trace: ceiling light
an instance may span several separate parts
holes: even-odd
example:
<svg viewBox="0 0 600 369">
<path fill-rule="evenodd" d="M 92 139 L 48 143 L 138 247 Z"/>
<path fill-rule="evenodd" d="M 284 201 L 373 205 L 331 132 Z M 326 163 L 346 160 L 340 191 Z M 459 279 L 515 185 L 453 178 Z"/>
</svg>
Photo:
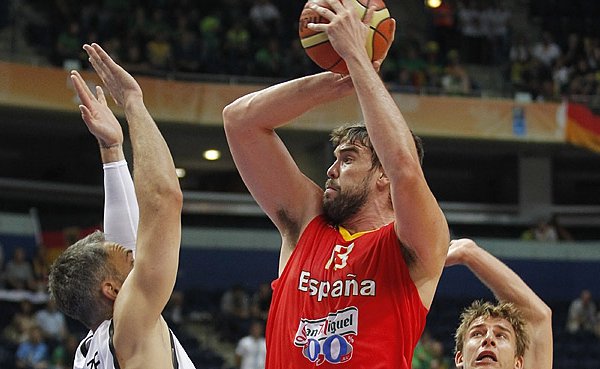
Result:
<svg viewBox="0 0 600 369">
<path fill-rule="evenodd" d="M 214 149 L 211 149 L 204 151 L 203 155 L 204 159 L 212 161 L 217 160 L 221 157 L 221 152 L 218 150 Z"/>
<path fill-rule="evenodd" d="M 441 6 L 442 0 L 426 0 L 426 5 L 431 8 L 439 8 L 437 7 Z"/>
<path fill-rule="evenodd" d="M 185 177 L 186 173 L 186 170 L 183 168 L 176 168 L 175 171 L 176 169 L 176 174 L 178 178 L 182 178 Z"/>
</svg>

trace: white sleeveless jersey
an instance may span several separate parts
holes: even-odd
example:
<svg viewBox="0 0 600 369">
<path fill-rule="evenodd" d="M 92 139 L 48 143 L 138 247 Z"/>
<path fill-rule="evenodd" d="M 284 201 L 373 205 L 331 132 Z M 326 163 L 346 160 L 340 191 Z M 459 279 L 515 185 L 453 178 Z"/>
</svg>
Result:
<svg viewBox="0 0 600 369">
<path fill-rule="evenodd" d="M 86 336 L 81 342 L 76 352 L 73 369 L 121 369 L 114 355 L 114 349 L 112 337 L 113 335 L 113 324 L 112 320 L 106 320 L 97 328 L 95 332 L 91 331 Z M 169 331 L 171 339 L 171 351 L 173 355 L 173 369 L 195 369 L 194 365 L 172 331 Z"/>
</svg>

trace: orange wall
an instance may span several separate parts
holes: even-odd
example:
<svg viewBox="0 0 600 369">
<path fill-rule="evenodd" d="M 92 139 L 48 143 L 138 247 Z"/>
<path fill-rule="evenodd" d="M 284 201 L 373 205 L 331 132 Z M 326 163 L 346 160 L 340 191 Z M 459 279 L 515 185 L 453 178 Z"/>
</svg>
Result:
<svg viewBox="0 0 600 369">
<path fill-rule="evenodd" d="M 563 130 L 557 119 L 560 105 L 555 103 L 533 103 L 523 105 L 527 124 L 527 135 L 515 137 L 512 130 L 514 101 L 506 99 L 491 99 L 393 94 L 394 98 L 412 129 L 418 134 L 434 136 L 551 142 L 564 142 Z M 263 87 L 256 85 L 236 85 L 171 81 L 146 77 L 137 77 L 144 92 L 146 105 L 156 120 L 205 125 L 222 125 L 221 112 L 225 105 L 240 96 Z M 39 67 L 0 62 L 0 104 L 5 105 L 77 112 L 77 97 L 70 83 L 68 71 L 57 68 Z M 293 128 L 329 131 L 343 122 L 361 120 L 360 110 L 355 97 L 348 97 L 339 101 L 314 109 L 295 121 Z M 98 78 L 92 72 L 83 72 L 84 78 L 93 83 L 98 83 Z"/>
</svg>

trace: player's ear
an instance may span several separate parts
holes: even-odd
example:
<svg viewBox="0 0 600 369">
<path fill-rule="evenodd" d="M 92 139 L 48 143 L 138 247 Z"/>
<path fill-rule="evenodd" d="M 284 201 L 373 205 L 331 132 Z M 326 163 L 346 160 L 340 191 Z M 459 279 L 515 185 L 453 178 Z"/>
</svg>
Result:
<svg viewBox="0 0 600 369">
<path fill-rule="evenodd" d="M 455 364 L 456 368 L 462 369 L 464 365 L 464 361 L 462 352 L 461 351 L 457 351 L 455 355 Z"/>
<path fill-rule="evenodd" d="M 524 365 L 524 360 L 523 356 L 518 356 L 515 361 L 515 369 L 522 369 Z"/>
<path fill-rule="evenodd" d="M 383 170 L 383 168 L 381 168 L 378 174 L 377 182 L 378 186 L 385 187 L 387 187 L 388 186 L 390 182 L 389 179 Z"/>
<path fill-rule="evenodd" d="M 115 285 L 112 281 L 104 281 L 102 284 L 102 294 L 107 298 L 113 301 L 116 299 L 119 289 L 119 287 Z"/>
</svg>

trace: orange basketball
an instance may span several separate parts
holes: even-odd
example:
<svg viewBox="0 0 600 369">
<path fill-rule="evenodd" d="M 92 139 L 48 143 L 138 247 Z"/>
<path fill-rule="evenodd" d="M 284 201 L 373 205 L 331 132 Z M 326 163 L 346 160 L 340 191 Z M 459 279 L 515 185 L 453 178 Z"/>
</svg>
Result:
<svg viewBox="0 0 600 369">
<path fill-rule="evenodd" d="M 317 2 L 320 6 L 328 7 L 325 1 L 319 0 L 308 0 L 300 16 L 299 27 L 299 34 L 302 45 L 309 57 L 318 65 L 324 69 L 337 73 L 344 74 L 348 74 L 348 70 L 345 62 L 337 53 L 329 41 L 325 32 L 316 32 L 307 28 L 307 23 L 328 23 L 328 20 L 318 14 L 307 6 L 310 2 Z M 366 47 L 368 54 L 372 61 L 382 58 L 388 48 L 388 44 L 392 42 L 394 29 L 393 21 L 385 4 L 382 0 L 344 0 L 353 2 L 357 12 L 360 16 L 362 20 L 365 16 L 368 8 L 374 5 L 376 8 L 370 23 L 370 31 L 367 37 Z"/>
</svg>

